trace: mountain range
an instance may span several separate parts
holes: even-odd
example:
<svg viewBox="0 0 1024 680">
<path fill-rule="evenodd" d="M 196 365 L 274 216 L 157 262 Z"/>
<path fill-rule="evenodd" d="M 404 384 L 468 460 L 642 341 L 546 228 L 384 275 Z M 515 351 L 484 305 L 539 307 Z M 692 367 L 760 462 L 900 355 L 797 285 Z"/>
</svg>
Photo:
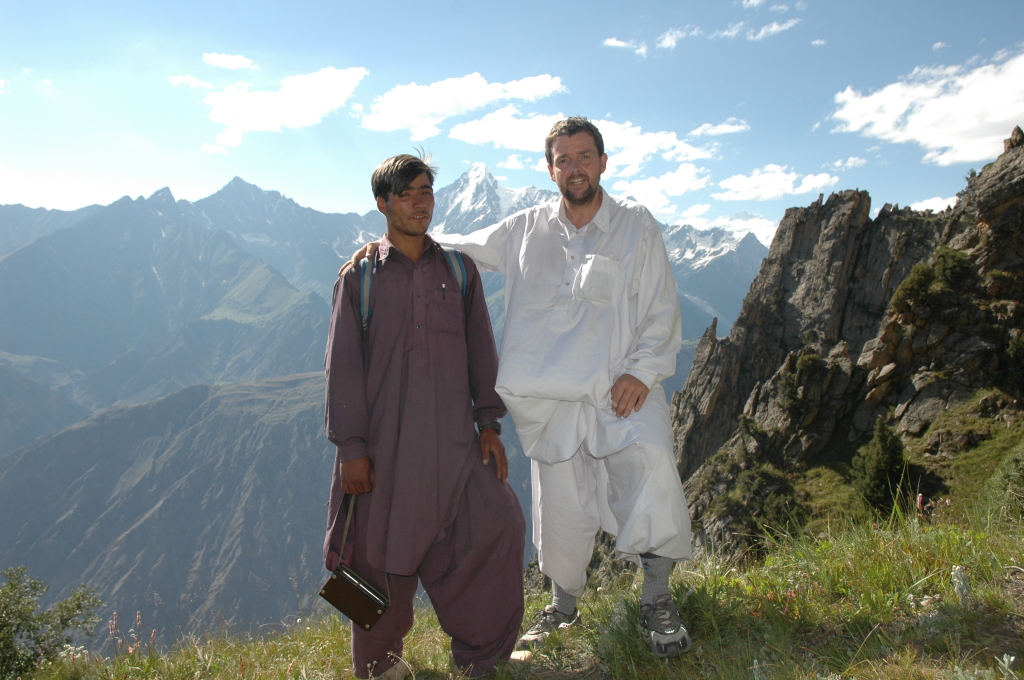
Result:
<svg viewBox="0 0 1024 680">
<path fill-rule="evenodd" d="M 0 567 L 26 564 L 32 574 L 52 584 L 46 600 L 53 601 L 85 581 L 108 603 L 104 613 L 142 611 L 164 640 L 224 623 L 249 631 L 318 606 L 311 595 L 322 573 L 319 548 L 332 455 L 322 432 L 322 367 L 331 293 L 338 268 L 359 245 L 383 233 L 381 214 L 323 214 L 236 178 L 215 194 L 197 201 L 175 200 L 170 191 L 69 212 L 0 205 L 0 517 Z M 740 240 L 723 230 L 700 231 L 681 225 L 663 227 L 679 291 L 688 345 L 680 355 L 678 374 L 665 383 L 669 394 L 685 381 L 696 339 L 716 316 L 728 327 L 767 250 L 752 235 Z M 466 233 L 556 195 L 538 188 L 503 188 L 484 165 L 474 165 L 454 183 L 436 190 L 435 231 Z M 510 421 L 503 435 L 510 455 L 510 480 L 525 508 L 529 507 L 529 462 L 523 457 Z M 484 279 L 497 336 L 503 327 L 502 279 L 493 273 Z"/>
</svg>

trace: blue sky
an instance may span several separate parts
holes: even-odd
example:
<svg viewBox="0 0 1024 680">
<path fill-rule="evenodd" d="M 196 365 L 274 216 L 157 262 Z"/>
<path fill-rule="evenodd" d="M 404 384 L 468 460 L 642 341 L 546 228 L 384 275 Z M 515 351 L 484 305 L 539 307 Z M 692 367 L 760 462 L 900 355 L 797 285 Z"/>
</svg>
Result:
<svg viewBox="0 0 1024 680">
<path fill-rule="evenodd" d="M 663 221 L 752 232 L 767 243 L 787 207 L 808 205 L 819 193 L 856 187 L 871 191 L 874 210 L 886 202 L 941 207 L 963 186 L 963 176 L 997 157 L 1013 125 L 1024 123 L 1024 7 L 1020 0 L 967 4 L 937 1 L 736 0 L 725 2 L 480 2 L 449 0 L 426 4 L 324 2 L 0 2 L 0 202 L 69 209 L 170 188 L 177 197 L 193 200 L 209 195 L 237 176 L 324 212 L 371 211 L 368 177 L 381 159 L 422 145 L 440 167 L 439 186 L 449 184 L 475 162 L 485 162 L 506 186 L 554 187 L 541 163 L 543 135 L 554 119 L 586 114 L 603 130 L 611 160 L 602 182 L 612 193 L 636 196 Z"/>
</svg>

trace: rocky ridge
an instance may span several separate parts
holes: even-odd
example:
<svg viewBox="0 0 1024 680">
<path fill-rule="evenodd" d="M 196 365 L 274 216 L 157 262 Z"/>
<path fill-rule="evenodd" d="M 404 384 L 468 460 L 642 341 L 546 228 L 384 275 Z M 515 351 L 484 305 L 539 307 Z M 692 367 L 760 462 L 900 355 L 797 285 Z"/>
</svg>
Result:
<svg viewBox="0 0 1024 680">
<path fill-rule="evenodd" d="M 793 476 L 824 451 L 866 440 L 877 417 L 884 417 L 906 439 L 928 435 L 928 427 L 942 411 L 964 403 L 984 387 L 1002 390 L 989 406 L 1001 419 L 1017 419 L 1024 375 L 1024 136 L 1017 127 L 998 160 L 970 178 L 955 207 L 936 214 L 887 205 L 871 220 L 869 195 L 861 191 L 844 191 L 787 212 L 728 338 L 717 340 L 714 323 L 702 337 L 687 384 L 673 399 L 672 412 L 677 462 L 699 530 L 698 543 L 713 542 L 726 549 L 742 547 L 754 525 L 765 518 L 800 515 L 791 495 Z"/>
</svg>

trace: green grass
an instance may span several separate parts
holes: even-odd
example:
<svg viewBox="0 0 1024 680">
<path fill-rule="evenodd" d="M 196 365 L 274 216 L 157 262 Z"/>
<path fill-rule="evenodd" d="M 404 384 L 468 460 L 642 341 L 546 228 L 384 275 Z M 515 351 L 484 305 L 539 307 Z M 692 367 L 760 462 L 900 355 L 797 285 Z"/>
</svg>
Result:
<svg viewBox="0 0 1024 680">
<path fill-rule="evenodd" d="M 814 678 L 938 678 L 1003 676 L 996 663 L 1007 654 L 1024 660 L 1024 527 L 1018 519 L 966 512 L 955 515 L 895 517 L 881 523 L 862 522 L 828 526 L 817 537 L 783 537 L 775 540 L 766 559 L 746 566 L 712 555 L 676 566 L 671 589 L 694 639 L 694 650 L 685 656 L 665 662 L 651 657 L 636 627 L 640 583 L 633 571 L 622 572 L 599 590 L 595 582 L 581 601 L 582 624 L 551 636 L 527 667 L 500 667 L 496 678 Z M 283 631 L 257 640 L 223 634 L 187 639 L 165 653 L 144 651 L 101 659 L 65 658 L 39 669 L 32 679 L 215 678 L 349 678 L 348 629 L 335 616 L 297 622 Z M 451 678 L 446 638 L 430 610 L 418 611 L 416 626 L 406 641 L 405 656 L 420 678 Z M 954 565 L 963 566 L 973 592 L 970 602 L 961 602 L 950 574 Z M 527 593 L 528 613 L 546 604 L 547 592 Z"/>
</svg>

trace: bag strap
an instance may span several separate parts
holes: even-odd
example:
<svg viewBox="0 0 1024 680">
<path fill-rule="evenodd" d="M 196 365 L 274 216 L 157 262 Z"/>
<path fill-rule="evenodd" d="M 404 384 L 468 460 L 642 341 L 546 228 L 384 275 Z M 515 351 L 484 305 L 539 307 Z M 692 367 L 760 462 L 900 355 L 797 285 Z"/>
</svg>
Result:
<svg viewBox="0 0 1024 680">
<path fill-rule="evenodd" d="M 448 264 L 460 287 L 462 296 L 465 297 L 467 286 L 467 276 L 465 263 L 461 252 L 453 248 L 445 247 L 441 247 L 445 254 Z"/>
<path fill-rule="evenodd" d="M 372 260 L 365 258 L 360 261 L 361 273 L 360 308 L 360 312 L 364 342 L 367 336 L 369 319 L 372 313 L 370 306 L 370 294 L 376 267 L 376 253 Z"/>
<path fill-rule="evenodd" d="M 367 257 L 360 261 L 361 273 L 360 306 L 360 313 L 364 343 L 368 335 L 368 326 L 372 311 L 370 303 L 370 295 L 376 268 L 376 253 L 371 260 Z M 454 248 L 442 247 L 447 263 L 459 285 L 462 296 L 465 297 L 467 290 L 467 271 L 462 253 Z"/>
<path fill-rule="evenodd" d="M 346 546 L 348 533 L 353 515 L 356 496 L 349 494 L 350 498 L 349 505 L 344 526 L 341 544 L 341 554 L 343 554 Z M 387 572 L 385 572 L 385 578 L 387 597 L 389 605 L 391 601 L 389 579 Z"/>
</svg>

